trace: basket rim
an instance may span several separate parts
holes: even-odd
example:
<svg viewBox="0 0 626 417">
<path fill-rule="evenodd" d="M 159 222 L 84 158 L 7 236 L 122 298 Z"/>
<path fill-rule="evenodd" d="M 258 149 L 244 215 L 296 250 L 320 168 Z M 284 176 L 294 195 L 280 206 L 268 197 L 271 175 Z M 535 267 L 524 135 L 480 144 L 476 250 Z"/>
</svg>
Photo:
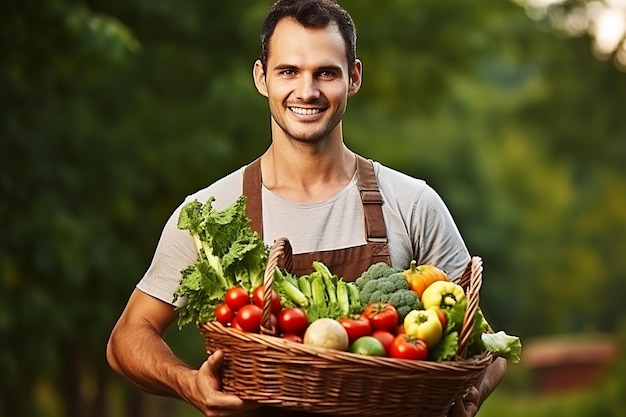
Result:
<svg viewBox="0 0 626 417">
<path fill-rule="evenodd" d="M 211 322 L 198 323 L 198 327 L 205 337 L 213 333 L 224 334 L 245 342 L 251 342 L 278 350 L 291 351 L 307 357 L 315 357 L 335 362 L 342 362 L 381 367 L 386 369 L 393 368 L 404 370 L 422 370 L 426 369 L 439 370 L 443 369 L 452 370 L 462 370 L 470 368 L 483 368 L 493 361 L 493 354 L 488 351 L 482 354 L 465 359 L 457 354 L 453 360 L 441 361 L 424 360 L 420 361 L 382 356 L 367 356 L 350 352 L 304 344 L 295 342 L 276 336 L 248 332 L 225 326 L 216 321 Z M 212 353 L 207 349 L 208 354 Z"/>
</svg>

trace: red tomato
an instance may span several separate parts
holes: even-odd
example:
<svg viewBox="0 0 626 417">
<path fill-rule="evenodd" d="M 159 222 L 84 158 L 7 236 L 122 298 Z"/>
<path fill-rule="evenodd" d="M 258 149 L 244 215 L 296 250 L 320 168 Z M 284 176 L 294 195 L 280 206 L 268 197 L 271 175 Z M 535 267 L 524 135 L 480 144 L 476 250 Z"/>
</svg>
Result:
<svg viewBox="0 0 626 417">
<path fill-rule="evenodd" d="M 217 321 L 223 325 L 227 325 L 231 323 L 235 316 L 234 313 L 231 309 L 226 303 L 221 303 L 223 304 L 218 305 L 215 310 L 215 314 Z"/>
<path fill-rule="evenodd" d="M 263 309 L 264 299 L 264 285 L 260 285 L 254 289 L 252 295 L 253 303 L 259 307 Z M 280 298 L 278 294 L 273 290 L 271 292 L 271 313 L 278 313 L 282 307 Z"/>
<path fill-rule="evenodd" d="M 278 316 L 278 325 L 282 333 L 289 334 L 288 333 L 302 335 L 308 326 L 308 320 L 305 311 L 300 308 L 293 307 L 281 310 Z"/>
<path fill-rule="evenodd" d="M 237 286 L 231 288 L 226 291 L 225 297 L 225 301 L 228 306 L 235 312 L 245 305 L 249 304 L 250 298 L 248 293 L 243 287 Z"/>
<path fill-rule="evenodd" d="M 377 330 L 372 333 L 372 336 L 379 340 L 382 344 L 385 349 L 386 354 L 389 356 L 392 342 L 395 338 L 395 336 L 390 332 L 386 330 Z"/>
<path fill-rule="evenodd" d="M 394 358 L 418 360 L 425 360 L 428 355 L 428 349 L 425 342 L 417 338 L 404 334 L 402 334 L 395 337 L 391 345 L 389 355 Z"/>
<path fill-rule="evenodd" d="M 288 340 L 298 343 L 303 343 L 303 341 L 302 337 L 296 334 L 292 334 L 288 333 L 283 335 L 282 338 Z"/>
<path fill-rule="evenodd" d="M 396 309 L 390 304 L 378 302 L 370 304 L 366 307 L 362 315 L 367 318 L 371 323 L 373 330 L 385 330 L 394 331 L 398 324 L 399 317 Z"/>
<path fill-rule="evenodd" d="M 338 320 L 341 325 L 345 328 L 348 334 L 349 342 L 351 344 L 358 339 L 363 336 L 370 335 L 372 330 L 370 322 L 368 319 L 361 315 L 360 316 L 346 317 Z"/>
<path fill-rule="evenodd" d="M 236 319 L 238 324 L 244 331 L 249 332 L 259 332 L 262 314 L 262 309 L 257 306 L 253 304 L 247 304 L 239 309 L 236 314 Z"/>
<path fill-rule="evenodd" d="M 232 321 L 230 325 L 230 327 L 241 331 L 244 331 L 238 323 L 236 315 L 235 317 Z"/>
</svg>

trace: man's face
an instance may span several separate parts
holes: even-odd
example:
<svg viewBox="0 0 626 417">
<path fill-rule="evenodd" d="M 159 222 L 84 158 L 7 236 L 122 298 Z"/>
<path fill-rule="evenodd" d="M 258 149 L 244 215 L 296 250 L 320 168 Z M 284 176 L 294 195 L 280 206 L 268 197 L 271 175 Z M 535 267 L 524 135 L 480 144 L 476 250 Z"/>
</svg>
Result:
<svg viewBox="0 0 626 417">
<path fill-rule="evenodd" d="M 336 25 L 332 24 L 324 28 L 306 28 L 290 18 L 283 18 L 277 25 L 270 41 L 266 73 L 262 71 L 261 64 L 257 61 L 255 68 L 255 81 L 260 93 L 268 98 L 272 122 L 272 131 L 274 135 L 284 135 L 295 140 L 310 142 L 325 140 L 336 135 L 341 136 L 341 120 L 345 112 L 348 97 L 357 92 L 361 82 L 361 65 L 358 61 L 350 74 L 346 56 L 346 45 Z"/>
</svg>

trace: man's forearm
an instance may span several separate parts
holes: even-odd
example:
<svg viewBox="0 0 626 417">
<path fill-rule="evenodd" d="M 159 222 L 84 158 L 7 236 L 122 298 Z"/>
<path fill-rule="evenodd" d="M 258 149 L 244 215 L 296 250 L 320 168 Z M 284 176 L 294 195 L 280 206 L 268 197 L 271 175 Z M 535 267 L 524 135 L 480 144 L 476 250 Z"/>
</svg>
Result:
<svg viewBox="0 0 626 417">
<path fill-rule="evenodd" d="M 498 356 L 487 368 L 485 374 L 480 383 L 478 388 L 479 394 L 479 407 L 487 399 L 500 383 L 506 374 L 507 366 L 507 360 Z"/>
<path fill-rule="evenodd" d="M 183 374 L 197 372 L 188 365 L 176 357 L 155 329 L 147 325 L 117 326 L 112 333 L 107 346 L 107 359 L 113 370 L 146 392 L 158 395 L 169 396 L 180 396 L 182 391 L 181 387 Z"/>
</svg>

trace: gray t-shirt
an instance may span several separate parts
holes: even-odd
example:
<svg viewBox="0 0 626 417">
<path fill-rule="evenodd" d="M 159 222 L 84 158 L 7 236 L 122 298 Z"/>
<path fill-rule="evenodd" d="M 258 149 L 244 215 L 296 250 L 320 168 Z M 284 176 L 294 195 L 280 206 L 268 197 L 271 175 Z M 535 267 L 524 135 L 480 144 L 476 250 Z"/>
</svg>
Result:
<svg viewBox="0 0 626 417">
<path fill-rule="evenodd" d="M 422 180 L 416 179 L 375 162 L 374 167 L 383 200 L 383 211 L 389 243 L 392 266 L 407 269 L 413 258 L 419 264 L 433 264 L 444 270 L 454 281 L 461 276 L 470 259 L 467 249 L 448 209 L 438 194 Z M 345 188 L 327 200 L 312 204 L 296 204 L 288 201 L 262 186 L 264 239 L 269 246 L 275 239 L 283 236 L 289 239 L 294 253 L 301 253 L 337 249 L 361 245 L 366 242 L 362 206 L 355 176 Z M 242 193 L 243 167 L 190 196 L 172 213 L 165 225 L 150 266 L 137 286 L 142 291 L 165 302 L 172 303 L 173 294 L 181 279 L 181 271 L 196 261 L 197 255 L 193 240 L 188 232 L 176 228 L 180 209 L 185 202 L 195 199 L 204 202 L 211 196 L 215 196 L 214 209 L 224 209 L 233 203 Z"/>
</svg>

